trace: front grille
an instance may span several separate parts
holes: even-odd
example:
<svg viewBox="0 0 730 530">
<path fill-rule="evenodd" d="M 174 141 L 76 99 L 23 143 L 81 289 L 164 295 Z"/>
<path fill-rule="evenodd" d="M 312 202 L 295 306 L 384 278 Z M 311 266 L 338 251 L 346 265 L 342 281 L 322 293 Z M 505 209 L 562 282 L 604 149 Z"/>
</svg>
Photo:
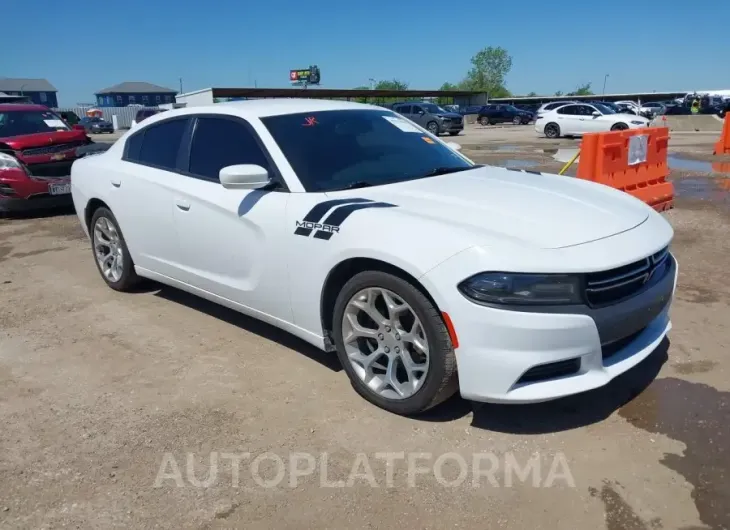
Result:
<svg viewBox="0 0 730 530">
<path fill-rule="evenodd" d="M 70 176 L 73 160 L 64 160 L 62 161 L 39 164 L 32 164 L 27 166 L 28 169 L 32 177 L 47 178 L 67 178 Z"/>
<path fill-rule="evenodd" d="M 74 142 L 47 146 L 27 149 L 20 151 L 21 156 L 34 156 L 58 153 L 68 151 L 85 144 L 85 141 L 76 141 Z"/>
<path fill-rule="evenodd" d="M 588 304 L 592 307 L 600 307 L 617 303 L 630 297 L 661 280 L 668 271 L 671 263 L 668 247 L 642 260 L 620 267 L 606 271 L 587 274 L 585 294 Z"/>
<path fill-rule="evenodd" d="M 642 328 L 628 336 L 618 340 L 605 344 L 601 344 L 602 356 L 604 360 L 608 359 L 627 346 L 637 338 L 646 328 Z"/>
<path fill-rule="evenodd" d="M 530 369 L 518 380 L 517 384 L 534 382 L 572 375 L 578 372 L 580 368 L 580 358 L 574 358 L 567 360 L 535 366 Z"/>
</svg>

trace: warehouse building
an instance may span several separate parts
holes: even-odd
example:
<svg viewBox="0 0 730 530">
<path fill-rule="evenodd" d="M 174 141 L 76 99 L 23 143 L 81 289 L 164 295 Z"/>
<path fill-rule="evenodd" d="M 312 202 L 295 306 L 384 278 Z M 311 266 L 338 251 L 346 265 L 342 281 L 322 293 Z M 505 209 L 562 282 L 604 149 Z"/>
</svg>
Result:
<svg viewBox="0 0 730 530">
<path fill-rule="evenodd" d="M 131 105 L 154 106 L 165 103 L 174 103 L 177 92 L 175 90 L 145 82 L 123 82 L 95 93 L 97 105 L 103 107 L 122 107 Z"/>
<path fill-rule="evenodd" d="M 9 102 L 13 100 L 21 102 L 26 102 L 40 104 L 53 108 L 58 107 L 57 90 L 50 82 L 45 79 L 21 78 L 0 78 L 0 93 L 4 93 L 3 102 Z"/>
</svg>

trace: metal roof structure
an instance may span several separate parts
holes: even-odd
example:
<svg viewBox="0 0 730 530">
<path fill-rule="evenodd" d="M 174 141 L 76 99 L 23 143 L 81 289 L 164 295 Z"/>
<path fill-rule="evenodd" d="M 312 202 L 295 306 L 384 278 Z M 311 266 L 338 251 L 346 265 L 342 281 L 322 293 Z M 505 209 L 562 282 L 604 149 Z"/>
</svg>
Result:
<svg viewBox="0 0 730 530">
<path fill-rule="evenodd" d="M 399 98 L 403 99 L 429 97 L 469 97 L 483 95 L 483 92 L 473 91 L 410 90 L 387 90 L 353 89 L 292 88 L 211 88 L 214 98 L 324 98 Z"/>
<path fill-rule="evenodd" d="M 0 78 L 0 92 L 57 92 L 57 90 L 48 80 L 40 78 Z"/>
<path fill-rule="evenodd" d="M 499 103 L 545 103 L 555 101 L 592 101 L 601 100 L 608 101 L 635 100 L 639 99 L 644 102 L 670 100 L 683 97 L 692 91 L 683 91 L 679 92 L 658 92 L 605 94 L 603 95 L 598 94 L 575 96 L 562 95 L 560 96 L 520 96 L 490 99 L 490 102 Z"/>
<path fill-rule="evenodd" d="M 123 82 L 96 92 L 95 95 L 110 94 L 118 94 L 129 93 L 133 94 L 142 93 L 177 93 L 176 90 L 145 82 L 138 82 Z"/>
</svg>

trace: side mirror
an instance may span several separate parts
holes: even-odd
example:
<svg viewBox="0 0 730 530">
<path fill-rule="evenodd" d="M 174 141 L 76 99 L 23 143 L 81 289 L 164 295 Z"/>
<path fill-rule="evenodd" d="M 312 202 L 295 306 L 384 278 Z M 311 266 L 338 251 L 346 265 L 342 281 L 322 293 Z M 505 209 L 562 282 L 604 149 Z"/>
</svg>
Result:
<svg viewBox="0 0 730 530">
<path fill-rule="evenodd" d="M 417 115 L 423 115 L 426 113 L 422 110 L 419 110 L 417 113 Z"/>
<path fill-rule="evenodd" d="M 455 142 L 446 142 L 446 145 L 450 147 L 450 148 L 454 150 L 459 151 L 462 149 L 462 146 L 459 144 Z"/>
<path fill-rule="evenodd" d="M 601 116 L 601 113 L 598 111 L 593 111 L 592 114 L 592 116 L 596 117 Z"/>
<path fill-rule="evenodd" d="M 76 124 L 72 126 L 73 131 L 74 130 L 78 130 L 85 131 L 85 127 L 83 125 L 79 124 Z"/>
<path fill-rule="evenodd" d="M 270 184 L 271 180 L 266 169 L 258 165 L 248 164 L 240 164 L 225 167 L 220 170 L 219 177 L 222 186 L 227 189 L 248 189 L 252 190 L 262 188 Z"/>
</svg>

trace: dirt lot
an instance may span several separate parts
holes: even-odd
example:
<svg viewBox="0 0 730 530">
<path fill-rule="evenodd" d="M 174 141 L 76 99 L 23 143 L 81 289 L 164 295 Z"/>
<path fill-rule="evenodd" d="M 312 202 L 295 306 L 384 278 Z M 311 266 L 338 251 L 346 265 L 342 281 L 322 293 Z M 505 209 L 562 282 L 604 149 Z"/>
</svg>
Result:
<svg viewBox="0 0 730 530">
<path fill-rule="evenodd" d="M 532 406 L 473 405 L 456 397 L 419 420 L 397 417 L 370 406 L 353 392 L 336 360 L 268 326 L 168 288 L 151 285 L 133 294 L 119 294 L 105 287 L 94 266 L 89 246 L 73 213 L 0 221 L 0 528 L 385 528 L 476 528 L 633 530 L 730 528 L 730 379 L 727 266 L 730 261 L 730 208 L 721 176 L 682 171 L 673 175 L 694 185 L 678 184 L 677 208 L 666 214 L 676 230 L 674 250 L 681 267 L 670 338 L 651 358 L 604 389 L 556 402 Z M 535 162 L 538 169 L 557 171 L 562 164 L 547 149 L 576 146 L 575 142 L 541 143 L 522 129 L 470 130 L 458 140 L 471 156 L 486 162 L 507 164 L 509 159 Z M 673 149 L 709 161 L 708 136 L 689 135 L 673 140 Z M 524 481 L 514 477 L 515 465 L 531 472 Z M 473 470 L 476 466 L 497 471 L 485 478 Z M 409 476 L 416 461 L 429 472 Z M 392 468 L 380 453 L 395 453 Z M 302 474 L 291 473 L 292 461 Z"/>
</svg>

